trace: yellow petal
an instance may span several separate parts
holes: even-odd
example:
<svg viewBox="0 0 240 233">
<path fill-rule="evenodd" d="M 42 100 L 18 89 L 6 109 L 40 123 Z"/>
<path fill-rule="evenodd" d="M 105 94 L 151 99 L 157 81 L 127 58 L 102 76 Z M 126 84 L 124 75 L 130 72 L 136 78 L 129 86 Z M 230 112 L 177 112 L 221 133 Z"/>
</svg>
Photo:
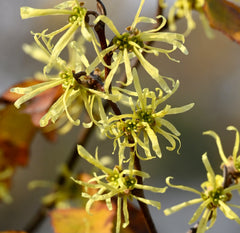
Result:
<svg viewBox="0 0 240 233">
<path fill-rule="evenodd" d="M 118 38 L 120 35 L 121 35 L 115 26 L 111 19 L 104 15 L 100 15 L 95 19 L 94 24 L 96 24 L 100 21 L 104 22 L 112 31 Z"/>
<path fill-rule="evenodd" d="M 210 130 L 208 131 L 203 132 L 203 135 L 209 135 L 213 137 L 216 141 L 216 142 L 220 156 L 222 160 L 224 163 L 225 164 L 227 165 L 228 164 L 228 160 L 225 155 L 223 150 L 221 140 L 219 136 L 213 131 Z"/>
<path fill-rule="evenodd" d="M 174 185 L 170 183 L 170 180 L 174 178 L 172 177 L 167 177 L 166 180 L 167 185 L 173 188 L 182 189 L 180 190 L 192 192 L 197 194 L 201 196 L 201 192 L 200 192 L 197 190 L 193 188 L 181 185 Z"/>
<path fill-rule="evenodd" d="M 227 130 L 231 130 L 236 132 L 235 137 L 235 143 L 234 145 L 232 154 L 233 158 L 234 164 L 236 163 L 237 155 L 237 154 L 239 150 L 239 131 L 233 126 L 229 126 L 228 125 Z"/>
<path fill-rule="evenodd" d="M 35 17 L 49 15 L 71 15 L 72 13 L 72 11 L 71 10 L 57 9 L 39 9 L 28 7 L 21 7 L 20 10 L 20 14 L 22 19 L 25 19 Z"/>
<path fill-rule="evenodd" d="M 202 202 L 202 198 L 196 198 L 198 199 L 193 199 L 186 202 L 181 203 L 174 206 L 166 209 L 163 211 L 166 216 L 170 215 L 184 208 L 192 205 L 197 204 L 201 202 Z"/>
</svg>

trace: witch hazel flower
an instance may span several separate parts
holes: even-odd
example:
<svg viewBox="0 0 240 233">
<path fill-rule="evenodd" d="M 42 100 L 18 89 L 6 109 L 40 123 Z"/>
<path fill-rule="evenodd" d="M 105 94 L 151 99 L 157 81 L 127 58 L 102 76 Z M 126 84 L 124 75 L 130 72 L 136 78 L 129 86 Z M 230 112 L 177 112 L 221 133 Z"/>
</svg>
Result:
<svg viewBox="0 0 240 233">
<path fill-rule="evenodd" d="M 127 27 L 126 32 L 120 33 L 115 26 L 111 19 L 104 15 L 98 16 L 94 23 L 101 21 L 105 23 L 115 35 L 111 42 L 107 48 L 101 52 L 97 51 L 99 56 L 95 60 L 88 69 L 90 70 L 98 64 L 98 63 L 104 59 L 99 59 L 99 57 L 103 57 L 110 52 L 114 52 L 113 56 L 115 59 L 111 66 L 108 66 L 112 70 L 109 74 L 105 83 L 105 90 L 107 91 L 111 83 L 113 78 L 121 63 L 124 63 L 126 72 L 127 79 L 127 83 L 122 85 L 131 85 L 133 78 L 132 71 L 130 63 L 131 58 L 137 57 L 143 67 L 149 74 L 152 78 L 156 80 L 159 84 L 165 91 L 169 91 L 169 88 L 163 76 L 160 75 L 158 69 L 148 62 L 144 57 L 142 53 L 144 52 L 156 55 L 157 56 L 161 53 L 165 54 L 169 59 L 176 61 L 168 55 L 177 49 L 178 49 L 185 54 L 189 54 L 186 48 L 183 44 L 185 39 L 183 35 L 175 33 L 161 32 L 159 31 L 166 25 L 166 19 L 162 16 L 157 16 L 157 19 L 161 21 L 161 23 L 158 28 L 146 31 L 142 31 L 136 27 L 138 23 L 145 23 L 156 24 L 157 22 L 156 20 L 151 18 L 140 16 L 141 11 L 145 0 L 141 0 L 139 8 L 131 25 L 132 26 Z M 160 48 L 151 46 L 146 43 L 150 42 L 162 42 L 173 47 L 169 49 L 167 48 Z"/>
<path fill-rule="evenodd" d="M 97 192 L 95 194 L 91 195 L 86 192 L 82 192 L 82 196 L 88 199 L 86 206 L 86 211 L 90 214 L 90 209 L 94 202 L 99 201 L 105 201 L 107 206 L 109 210 L 112 210 L 112 198 L 115 197 L 117 198 L 117 212 L 116 233 L 119 233 L 122 225 L 123 228 L 127 227 L 129 223 L 128 200 L 133 201 L 131 200 L 135 199 L 148 205 L 152 205 L 158 209 L 162 208 L 160 202 L 147 199 L 134 195 L 133 192 L 134 189 L 140 189 L 158 193 L 164 193 L 168 187 L 160 188 L 146 185 L 138 184 L 137 177 L 147 178 L 151 177 L 147 173 L 133 169 L 131 162 L 128 169 L 123 169 L 122 167 L 121 158 L 119 164 L 112 169 L 106 167 L 99 161 L 98 156 L 98 151 L 96 149 L 95 158 L 83 147 L 80 144 L 78 147 L 78 152 L 80 156 L 100 170 L 104 174 L 98 175 L 94 173 L 94 177 L 87 182 L 85 182 L 72 178 L 75 182 L 82 186 L 86 188 L 90 188 L 97 189 Z M 121 224 L 121 218 L 122 212 L 124 217 L 124 222 L 125 223 Z"/>
<path fill-rule="evenodd" d="M 83 36 L 86 40 L 91 41 L 94 34 L 89 32 L 92 30 L 86 22 L 86 18 L 87 10 L 83 5 L 85 4 L 76 0 L 71 1 L 66 1 L 61 3 L 53 8 L 47 9 L 39 9 L 28 7 L 21 7 L 21 15 L 22 19 L 25 19 L 35 17 L 50 15 L 64 15 L 68 17 L 68 24 L 57 30 L 48 34 L 47 33 L 47 29 L 40 33 L 34 33 L 34 38 L 37 43 L 43 47 L 48 51 L 52 53 L 48 64 L 45 68 L 44 71 L 48 73 L 52 69 L 52 64 L 58 57 L 62 51 L 73 38 L 76 31 L 79 27 Z M 56 43 L 54 46 L 52 42 L 54 37 L 60 33 L 65 32 L 61 37 Z M 42 39 L 42 42 L 39 40 Z"/>
<path fill-rule="evenodd" d="M 204 0 L 190 1 L 192 0 L 178 0 L 174 2 L 173 7 L 172 5 L 169 11 L 168 18 L 169 29 L 172 31 L 175 31 L 176 29 L 175 18 L 181 18 L 185 17 L 187 21 L 187 29 L 185 33 L 186 36 L 190 34 L 190 33 L 196 26 L 196 25 L 192 17 L 192 12 L 194 9 L 197 10 L 201 11 L 202 8 L 204 4 Z"/>
<path fill-rule="evenodd" d="M 65 113 L 69 121 L 73 125 L 80 125 L 80 119 L 73 119 L 71 113 L 74 108 L 73 112 L 79 112 L 83 105 L 90 116 L 91 122 L 83 124 L 86 127 L 91 127 L 93 123 L 97 123 L 93 115 L 93 109 L 97 102 L 98 110 L 102 112 L 103 106 L 102 99 L 110 99 L 113 101 L 118 101 L 121 96 L 116 96 L 104 93 L 102 89 L 103 85 L 101 77 L 101 72 L 97 69 L 88 76 L 85 71 L 89 64 L 87 59 L 84 54 L 77 54 L 84 51 L 83 44 L 71 42 L 69 50 L 71 55 L 68 63 L 59 57 L 53 62 L 54 67 L 59 73 L 55 75 L 44 75 L 41 83 L 27 87 L 16 87 L 11 89 L 11 91 L 22 95 L 14 104 L 18 109 L 23 104 L 46 90 L 50 89 L 57 86 L 62 86 L 63 93 L 55 102 L 44 116 L 40 119 L 40 126 L 43 127 L 47 126 L 50 120 L 53 124 Z M 24 50 L 37 60 L 39 57 L 41 61 L 47 63 L 51 59 L 51 55 L 40 47 L 36 46 L 25 45 Z"/>
<path fill-rule="evenodd" d="M 191 32 L 192 30 L 196 28 L 196 24 L 194 20 L 192 15 L 194 10 L 199 12 L 199 17 L 205 30 L 206 35 L 210 38 L 212 38 L 213 34 L 205 15 L 203 9 L 205 1 L 206 0 L 194 0 L 196 1 L 188 0 L 176 0 L 170 8 L 169 10 L 168 17 L 168 23 L 170 31 L 176 31 L 177 27 L 176 26 L 175 19 L 178 18 L 186 18 L 187 24 L 187 28 L 185 32 L 184 33 L 185 36 L 188 36 Z M 160 1 L 160 6 L 162 5 Z"/>
<path fill-rule="evenodd" d="M 129 101 L 129 106 L 131 107 L 132 113 L 119 115 L 114 115 L 109 117 L 104 125 L 106 135 L 115 139 L 115 144 L 118 143 L 120 148 L 129 147 L 133 147 L 136 153 L 140 159 L 151 159 L 155 157 L 151 155 L 151 148 L 160 159 L 162 155 L 157 134 L 161 135 L 171 144 L 165 148 L 171 151 L 176 148 L 176 140 L 179 144 L 179 149 L 181 144 L 179 137 L 180 133 L 172 123 L 164 118 L 168 115 L 173 115 L 183 113 L 191 109 L 194 105 L 193 103 L 179 107 L 173 107 L 167 104 L 162 108 L 158 110 L 159 106 L 175 93 L 179 86 L 178 80 L 171 91 L 164 95 L 162 90 L 156 87 L 155 91 L 151 91 L 147 88 L 142 89 L 137 73 L 136 69 L 133 69 L 133 81 L 136 92 L 134 92 L 119 88 L 119 91 L 124 93 L 130 96 Z M 142 148 L 144 151 L 145 156 L 141 156 L 138 152 L 138 146 Z M 137 96 L 138 100 L 134 101 Z"/>
<path fill-rule="evenodd" d="M 230 207 L 240 208 L 240 206 L 228 203 L 231 199 L 232 195 L 232 191 L 240 189 L 240 183 L 226 188 L 224 186 L 224 177 L 220 175 L 215 174 L 209 161 L 206 152 L 202 157 L 203 163 L 207 172 L 207 178 L 209 179 L 201 184 L 202 191 L 201 192 L 193 188 L 181 185 L 174 185 L 170 183 L 171 177 L 166 178 L 166 182 L 170 187 L 194 193 L 201 197 L 187 201 L 164 210 L 165 215 L 169 215 L 174 213 L 186 207 L 196 204 L 200 204 L 193 216 L 189 222 L 189 224 L 193 224 L 195 222 L 200 218 L 197 228 L 196 233 L 203 233 L 214 225 L 217 217 L 217 210 L 220 209 L 227 219 L 233 220 L 240 224 L 240 218 Z"/>
<path fill-rule="evenodd" d="M 240 144 L 239 137 L 239 132 L 236 127 L 232 126 L 228 126 L 227 129 L 227 130 L 231 131 L 235 131 L 235 142 L 233 148 L 232 154 L 231 155 L 227 157 L 225 154 L 223 149 L 221 140 L 219 136 L 215 132 L 211 130 L 203 132 L 204 135 L 208 135 L 213 137 L 216 141 L 217 146 L 218 148 L 219 154 L 221 158 L 223 163 L 222 163 L 221 167 L 223 170 L 225 166 L 226 168 L 226 176 L 230 179 L 226 182 L 230 182 L 231 183 L 233 179 L 237 184 L 240 178 L 240 155 L 238 155 L 239 151 L 239 142 Z"/>
</svg>

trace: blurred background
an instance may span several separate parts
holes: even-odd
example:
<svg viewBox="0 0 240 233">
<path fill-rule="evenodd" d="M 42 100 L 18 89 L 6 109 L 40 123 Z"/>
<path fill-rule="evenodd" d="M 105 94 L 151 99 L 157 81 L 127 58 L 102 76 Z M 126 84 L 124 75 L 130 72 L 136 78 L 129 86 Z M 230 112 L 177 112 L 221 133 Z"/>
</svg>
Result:
<svg viewBox="0 0 240 233">
<path fill-rule="evenodd" d="M 210 129 L 216 131 L 221 137 L 226 155 L 231 155 L 235 137 L 235 133 L 226 131 L 226 126 L 233 125 L 240 129 L 240 108 L 239 104 L 240 94 L 240 69 L 239 65 L 240 53 L 240 45 L 232 41 L 219 32 L 214 30 L 215 39 L 207 38 L 197 14 L 193 16 L 198 26 L 186 39 L 186 46 L 189 52 L 188 57 L 176 51 L 172 56 L 180 60 L 180 63 L 171 62 L 166 56 L 161 55 L 157 57 L 150 56 L 146 57 L 156 66 L 160 68 L 160 74 L 180 80 L 180 89 L 170 98 L 168 103 L 175 107 L 195 102 L 195 107 L 190 111 L 183 114 L 167 117 L 181 133 L 182 147 L 178 156 L 175 152 L 166 152 L 162 159 L 156 159 L 143 164 L 144 169 L 151 174 L 152 178 L 146 181 L 147 185 L 164 186 L 166 176 L 172 176 L 176 179 L 172 183 L 190 186 L 200 189 L 200 184 L 206 180 L 206 174 L 201 159 L 203 153 L 208 152 L 209 159 L 215 169 L 216 173 L 220 172 L 219 166 L 221 162 L 219 158 L 215 140 L 208 136 L 203 136 L 202 132 Z M 46 194 L 46 190 L 40 189 L 29 191 L 27 187 L 29 181 L 36 180 L 54 180 L 57 173 L 57 167 L 66 160 L 76 142 L 79 129 L 75 127 L 69 134 L 59 137 L 56 143 L 48 143 L 40 134 L 35 138 L 31 148 L 31 158 L 27 167 L 17 169 L 13 180 L 11 192 L 14 202 L 8 205 L 0 204 L 0 230 L 21 230 L 28 222 L 40 205 L 42 195 Z M 20 0 L 16 1 L 0 1 L 0 13 L 1 17 L 0 26 L 0 89 L 1 93 L 15 83 L 33 75 L 37 71 L 42 70 L 42 64 L 25 55 L 22 49 L 22 43 L 33 43 L 33 38 L 29 31 L 40 32 L 48 27 L 50 32 L 66 23 L 64 17 L 42 17 L 25 20 L 21 20 L 18 9 L 22 6 L 29 6 L 37 8 L 49 8 L 61 2 L 56 0 L 49 1 L 45 0 L 37 1 Z M 166 194 L 156 195 L 145 193 L 148 198 L 160 201 L 162 205 L 161 211 L 151 208 L 158 230 L 163 233 L 185 233 L 189 228 L 188 223 L 197 206 L 187 208 L 168 217 L 162 213 L 163 209 L 195 197 L 196 196 L 189 193 L 169 188 Z M 104 0 L 108 15 L 113 20 L 119 31 L 123 31 L 132 21 L 140 0 Z M 240 231 L 240 226 L 233 221 L 227 220 L 220 213 L 214 228 L 207 232 L 211 233 L 228 232 L 234 233 Z M 147 0 L 142 15 L 155 17 L 157 0 Z M 53 233 L 48 218 L 35 233 Z M 155 85 L 140 67 L 139 74 L 142 79 L 146 81 L 145 85 L 153 89 Z M 86 148 L 92 153 L 99 142 L 93 134 Z M 100 153 L 111 154 L 112 147 L 108 139 L 105 144 L 99 148 Z M 186 20 L 180 20 L 177 25 L 180 33 L 186 31 Z M 90 9 L 96 9 L 95 0 L 87 0 L 86 7 Z M 94 58 L 95 54 L 88 54 L 90 59 Z M 234 204 L 240 204 L 240 199 L 236 199 Z M 112 34 L 108 31 L 110 38 Z"/>
</svg>

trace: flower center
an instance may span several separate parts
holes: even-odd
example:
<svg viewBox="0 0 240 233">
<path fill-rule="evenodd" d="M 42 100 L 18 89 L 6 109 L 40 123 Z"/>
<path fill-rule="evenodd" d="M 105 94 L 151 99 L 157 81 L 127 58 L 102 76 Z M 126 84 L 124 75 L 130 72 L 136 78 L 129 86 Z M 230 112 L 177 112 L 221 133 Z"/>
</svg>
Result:
<svg viewBox="0 0 240 233">
<path fill-rule="evenodd" d="M 127 135 L 131 134 L 132 131 L 137 132 L 138 130 L 137 126 L 137 122 L 132 120 L 126 120 L 128 121 L 124 122 L 124 126 L 123 129 Z"/>
<path fill-rule="evenodd" d="M 152 112 L 151 110 L 147 111 L 139 110 L 137 113 L 140 120 L 141 121 L 143 122 L 147 122 L 148 123 L 150 127 L 154 126 L 155 122 L 155 120 L 153 116 L 152 117 Z"/>
<path fill-rule="evenodd" d="M 85 8 L 78 7 L 74 7 L 73 10 L 73 14 L 69 16 L 69 17 L 68 21 L 73 24 L 76 21 L 78 21 L 78 25 L 81 25 L 82 21 L 85 20 L 85 16 L 87 11 L 86 10 Z"/>
<path fill-rule="evenodd" d="M 134 43 L 141 47 L 142 49 L 144 46 L 143 42 L 140 38 L 139 35 L 139 31 L 137 30 L 133 31 L 135 32 L 129 31 L 131 32 L 124 32 L 121 36 L 113 38 L 113 44 L 115 44 L 117 45 L 119 50 L 122 50 L 127 49 L 128 52 L 132 52 L 133 51 Z"/>
<path fill-rule="evenodd" d="M 128 176 L 124 177 L 124 184 L 127 188 L 127 189 L 131 190 L 134 189 L 135 184 L 137 183 L 137 179 L 135 177 L 131 177 Z"/>
<path fill-rule="evenodd" d="M 61 72 L 60 75 L 61 78 L 64 79 L 64 83 L 62 85 L 63 89 L 66 89 L 69 85 L 74 88 L 79 87 L 78 83 L 76 81 L 73 76 L 72 72 L 68 73 L 70 72 Z"/>
<path fill-rule="evenodd" d="M 209 194 L 203 194 L 202 196 L 204 200 L 211 198 L 211 202 L 208 206 L 209 209 L 215 208 L 219 206 L 220 206 L 219 203 L 220 200 L 224 202 L 230 201 L 232 196 L 232 194 L 230 193 L 223 193 L 223 187 L 220 187 L 215 190 L 212 190 L 207 193 Z"/>
<path fill-rule="evenodd" d="M 110 175 L 106 178 L 108 182 L 118 183 L 119 175 L 118 173 L 113 173 L 115 174 Z"/>
</svg>

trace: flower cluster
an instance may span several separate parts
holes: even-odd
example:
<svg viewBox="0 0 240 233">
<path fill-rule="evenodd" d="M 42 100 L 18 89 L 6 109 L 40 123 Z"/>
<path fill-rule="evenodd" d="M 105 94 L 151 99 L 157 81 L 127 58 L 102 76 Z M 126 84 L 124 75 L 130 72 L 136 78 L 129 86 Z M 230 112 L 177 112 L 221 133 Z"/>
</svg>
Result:
<svg viewBox="0 0 240 233">
<path fill-rule="evenodd" d="M 240 219 L 234 211 L 230 207 L 240 208 L 239 206 L 227 203 L 231 200 L 233 190 L 240 190 L 240 183 L 229 187 L 224 187 L 224 178 L 220 175 L 215 175 L 213 170 L 205 153 L 202 157 L 202 160 L 207 172 L 207 176 L 208 180 L 202 183 L 201 187 L 203 192 L 201 192 L 193 188 L 188 187 L 180 185 L 174 185 L 170 183 L 171 177 L 167 178 L 166 183 L 171 187 L 179 189 L 186 191 L 192 192 L 200 196 L 199 198 L 196 198 L 164 210 L 165 215 L 169 215 L 186 207 L 196 204 L 201 203 L 199 207 L 195 212 L 193 216 L 189 222 L 191 224 L 197 221 L 201 216 L 201 220 L 199 222 L 196 233 L 203 233 L 214 225 L 217 215 L 217 209 L 219 208 L 227 218 L 235 221 L 240 224 Z M 208 226 L 208 221 L 211 223 Z"/>
<path fill-rule="evenodd" d="M 71 125 L 80 125 L 79 114 L 84 107 L 90 118 L 90 122 L 84 124 L 85 127 L 90 127 L 94 124 L 99 127 L 102 133 L 113 139 L 114 151 L 118 156 L 118 163 L 111 169 L 103 165 L 98 158 L 97 150 L 94 158 L 83 146 L 78 146 L 78 154 L 95 167 L 101 170 L 102 174 L 93 173 L 93 177 L 88 182 L 71 178 L 82 187 L 97 189 L 94 193 L 83 192 L 82 196 L 88 199 L 85 210 L 89 211 L 95 201 L 105 201 L 108 209 L 112 210 L 112 201 L 117 199 L 117 217 L 116 232 L 120 232 L 121 225 L 126 228 L 129 224 L 128 201 L 134 199 L 147 205 L 151 205 L 160 210 L 160 202 L 147 199 L 138 191 L 146 190 L 159 193 L 164 193 L 167 187 L 158 188 L 142 184 L 142 180 L 151 176 L 140 170 L 140 166 L 136 166 L 136 161 L 154 158 L 152 151 L 161 159 L 162 153 L 158 138 L 159 134 L 171 144 L 165 148 L 171 151 L 176 149 L 178 143 L 178 153 L 181 145 L 180 133 L 170 121 L 164 118 L 168 115 L 181 114 L 191 109 L 194 104 L 190 104 L 178 107 L 173 107 L 166 103 L 164 107 L 159 106 L 167 101 L 176 91 L 179 86 L 179 82 L 159 74 L 159 70 L 144 58 L 144 53 L 156 55 L 165 54 L 170 60 L 178 61 L 169 56 L 173 51 L 179 50 L 184 54 L 189 54 L 184 44 L 184 35 L 176 33 L 160 31 L 165 27 L 166 19 L 160 14 L 156 19 L 140 16 L 145 0 L 141 0 L 138 10 L 132 23 L 123 34 L 119 32 L 111 19 L 106 16 L 98 4 L 100 15 L 93 11 L 89 11 L 80 3 L 76 0 L 70 0 L 62 3 L 51 9 L 36 9 L 28 7 L 21 7 L 21 18 L 28 18 L 47 15 L 67 15 L 68 23 L 63 27 L 48 34 L 46 29 L 41 33 L 34 33 L 35 46 L 24 45 L 24 50 L 34 58 L 45 63 L 43 73 L 39 76 L 42 82 L 36 85 L 25 87 L 14 87 L 11 91 L 23 95 L 14 103 L 17 108 L 41 93 L 57 86 L 61 86 L 62 94 L 54 103 L 40 121 L 40 126 L 45 127 L 51 122 L 55 123 L 65 115 Z M 133 58 L 137 58 L 150 77 L 156 81 L 158 86 L 151 90 L 147 88 L 142 88 L 136 69 L 132 69 L 131 62 Z M 120 82 L 122 87 L 114 85 L 113 81 L 121 65 L 125 67 L 126 82 Z M 88 60 L 83 42 L 87 42 L 92 45 L 96 53 L 96 57 L 90 64 Z M 158 26 L 150 30 L 142 31 L 137 26 L 141 23 L 157 24 Z M 105 39 L 104 24 L 115 34 L 111 40 Z M 118 107 L 118 103 L 130 105 L 130 113 L 122 113 Z M 66 47 L 70 54 L 68 63 L 60 55 Z M 47 201 L 56 202 L 61 196 L 61 191 L 55 195 L 51 195 Z M 112 107 L 113 112 L 107 111 L 104 105 L 106 99 Z M 75 38 L 79 27 L 81 32 L 81 39 Z M 91 25 L 89 15 L 93 15 L 96 18 Z M 133 83 L 134 90 L 125 89 Z M 55 42 L 56 36 L 62 34 L 59 40 Z M 121 224 L 121 214 L 124 218 L 125 223 Z M 217 186 L 212 182 L 214 191 Z M 204 197 L 208 201 L 207 191 Z M 130 156 L 125 156 L 127 150 Z M 99 40 L 95 36 L 94 28 Z M 220 200 L 224 203 L 228 200 Z M 160 43 L 162 47 L 157 47 Z M 172 85 L 168 85 L 169 80 Z"/>
<path fill-rule="evenodd" d="M 45 30 L 41 33 L 34 33 L 34 38 L 37 46 L 31 47 L 25 45 L 25 49 L 30 55 L 46 64 L 42 78 L 43 82 L 34 86 L 23 88 L 14 87 L 11 91 L 24 95 L 16 101 L 15 106 L 18 108 L 24 103 L 44 91 L 51 88 L 62 85 L 63 94 L 52 106 L 47 113 L 40 121 L 40 126 L 45 127 L 50 121 L 54 123 L 65 113 L 71 124 L 79 125 L 80 121 L 77 119 L 82 105 L 84 105 L 92 121 L 86 126 L 90 127 L 93 122 L 97 123 L 93 116 L 93 106 L 96 99 L 99 106 L 99 112 L 103 107 L 101 99 L 107 99 L 114 102 L 119 101 L 129 102 L 126 96 L 118 92 L 116 96 L 108 93 L 113 78 L 120 64 L 124 62 L 126 71 L 127 81 L 126 85 L 131 85 L 133 78 L 133 73 L 130 65 L 130 61 L 133 57 L 137 57 L 142 65 L 152 78 L 156 80 L 160 86 L 165 92 L 174 93 L 168 86 L 165 79 L 159 74 L 158 69 L 150 64 L 143 56 L 142 52 L 157 54 L 164 53 L 171 59 L 168 54 L 179 48 L 184 54 L 188 53 L 184 45 L 184 35 L 173 33 L 160 32 L 167 20 L 162 16 L 156 16 L 161 22 L 158 28 L 142 32 L 135 26 L 141 22 L 154 24 L 158 22 L 151 18 L 140 16 L 141 11 L 145 0 L 141 0 L 141 3 L 131 26 L 122 34 L 118 31 L 111 20 L 106 15 L 99 15 L 93 23 L 96 25 L 101 22 L 106 24 L 114 32 L 115 36 L 107 48 L 100 53 L 98 47 L 99 45 L 91 27 L 88 23 L 89 19 L 87 9 L 83 7 L 83 3 L 74 0 L 64 2 L 51 9 L 37 9 L 29 7 L 21 7 L 21 15 L 23 19 L 34 17 L 49 15 L 67 15 L 69 23 L 62 28 L 55 31 L 47 35 Z M 81 32 L 84 39 L 92 43 L 97 54 L 97 58 L 90 65 L 84 54 L 84 46 L 78 41 L 72 41 L 76 32 L 80 26 Z M 67 46 L 72 48 L 71 52 L 75 59 L 70 58 L 68 63 L 60 57 L 61 52 Z M 163 42 L 172 46 L 172 49 L 153 47 L 147 44 L 150 42 Z M 106 79 L 104 77 L 104 72 L 99 71 L 97 65 L 101 62 L 105 67 L 112 68 Z M 104 56 L 109 53 L 113 53 L 114 62 L 110 65 L 107 65 L 104 60 Z M 67 30 L 54 46 L 53 42 L 53 38 L 58 34 Z M 57 75 L 47 75 L 52 68 L 59 71 Z M 178 139 L 179 134 L 175 129 L 172 135 Z M 172 142 L 167 134 L 166 138 Z M 163 121 L 161 124 L 167 125 Z M 110 91 L 113 92 L 115 87 Z M 171 125 L 171 129 L 175 128 Z"/>
<path fill-rule="evenodd" d="M 150 140 L 153 150 L 159 158 L 163 155 L 162 154 L 157 136 L 157 133 L 161 135 L 169 142 L 171 146 L 167 146 L 166 148 L 171 151 L 176 148 L 176 142 L 177 140 L 181 146 L 180 138 L 179 140 L 180 133 L 171 122 L 165 119 L 165 116 L 173 114 L 179 114 L 190 110 L 194 104 L 189 104 L 184 106 L 172 108 L 168 103 L 163 109 L 159 110 L 157 108 L 172 95 L 173 95 L 179 86 L 178 80 L 171 91 L 164 95 L 162 90 L 159 88 L 155 88 L 155 92 L 151 91 L 147 88 L 142 89 L 136 70 L 133 70 L 133 81 L 136 92 L 120 89 L 118 90 L 123 91 L 129 95 L 129 106 L 131 107 L 132 113 L 112 116 L 104 121 L 104 130 L 108 137 L 113 137 L 118 143 L 120 148 L 132 147 L 140 159 L 149 159 L 153 158 L 150 151 L 149 140 Z M 138 145 L 145 151 L 145 157 L 141 157 L 138 152 L 137 147 Z M 138 98 L 136 102 L 132 98 L 132 97 Z M 142 136 L 144 140 L 140 140 Z"/>
<path fill-rule="evenodd" d="M 54 124 L 62 115 L 65 112 L 70 123 L 76 125 L 80 124 L 80 119 L 73 119 L 68 109 L 70 108 L 70 112 L 78 117 L 79 110 L 81 110 L 84 105 L 92 121 L 88 124 L 84 124 L 85 127 L 90 127 L 95 120 L 93 116 L 93 111 L 94 103 L 97 102 L 98 108 L 103 108 L 101 98 L 106 99 L 110 99 L 113 101 L 119 100 L 120 96 L 114 96 L 110 94 L 104 94 L 102 91 L 102 83 L 101 72 L 97 69 L 89 75 L 86 74 L 85 70 L 89 65 L 88 61 L 84 54 L 84 50 L 81 43 L 77 44 L 73 42 L 69 45 L 70 58 L 68 63 L 59 57 L 54 63 L 54 68 L 59 72 L 55 75 L 40 76 L 43 82 L 40 83 L 33 86 L 25 87 L 16 87 L 11 89 L 11 91 L 23 95 L 15 103 L 15 105 L 18 109 L 22 104 L 48 89 L 61 85 L 63 90 L 63 93 L 50 108 L 46 114 L 40 119 L 40 126 L 44 127 L 49 124 L 49 120 Z M 52 56 L 37 46 L 24 45 L 24 50 L 32 56 L 37 59 L 47 63 Z M 83 53 L 78 54 L 79 51 Z"/>
<path fill-rule="evenodd" d="M 107 206 L 109 210 L 112 210 L 112 198 L 117 196 L 117 214 L 116 233 L 120 233 L 121 221 L 121 215 L 123 212 L 124 218 L 124 222 L 122 225 L 124 228 L 128 226 L 129 222 L 128 204 L 128 200 L 132 200 L 135 199 L 139 201 L 155 207 L 158 209 L 162 208 L 160 202 L 146 199 L 133 194 L 133 189 L 139 189 L 146 190 L 159 193 L 164 193 L 167 187 L 161 188 L 146 185 L 138 184 L 137 177 L 147 178 L 151 177 L 147 173 L 133 169 L 131 162 L 128 169 L 123 169 L 121 159 L 117 165 L 112 169 L 105 167 L 98 159 L 98 152 L 96 149 L 95 158 L 83 147 L 79 145 L 78 150 L 79 155 L 97 168 L 101 170 L 103 174 L 98 176 L 95 172 L 94 174 L 94 178 L 90 179 L 87 183 L 80 180 L 76 180 L 72 178 L 75 182 L 82 186 L 86 188 L 90 188 L 97 189 L 97 193 L 90 195 L 86 192 L 81 193 L 83 197 L 88 198 L 88 203 L 87 201 L 86 208 L 87 212 L 90 212 L 90 209 L 93 203 L 97 201 L 105 201 Z M 102 180 L 105 179 L 105 182 Z"/>
</svg>

